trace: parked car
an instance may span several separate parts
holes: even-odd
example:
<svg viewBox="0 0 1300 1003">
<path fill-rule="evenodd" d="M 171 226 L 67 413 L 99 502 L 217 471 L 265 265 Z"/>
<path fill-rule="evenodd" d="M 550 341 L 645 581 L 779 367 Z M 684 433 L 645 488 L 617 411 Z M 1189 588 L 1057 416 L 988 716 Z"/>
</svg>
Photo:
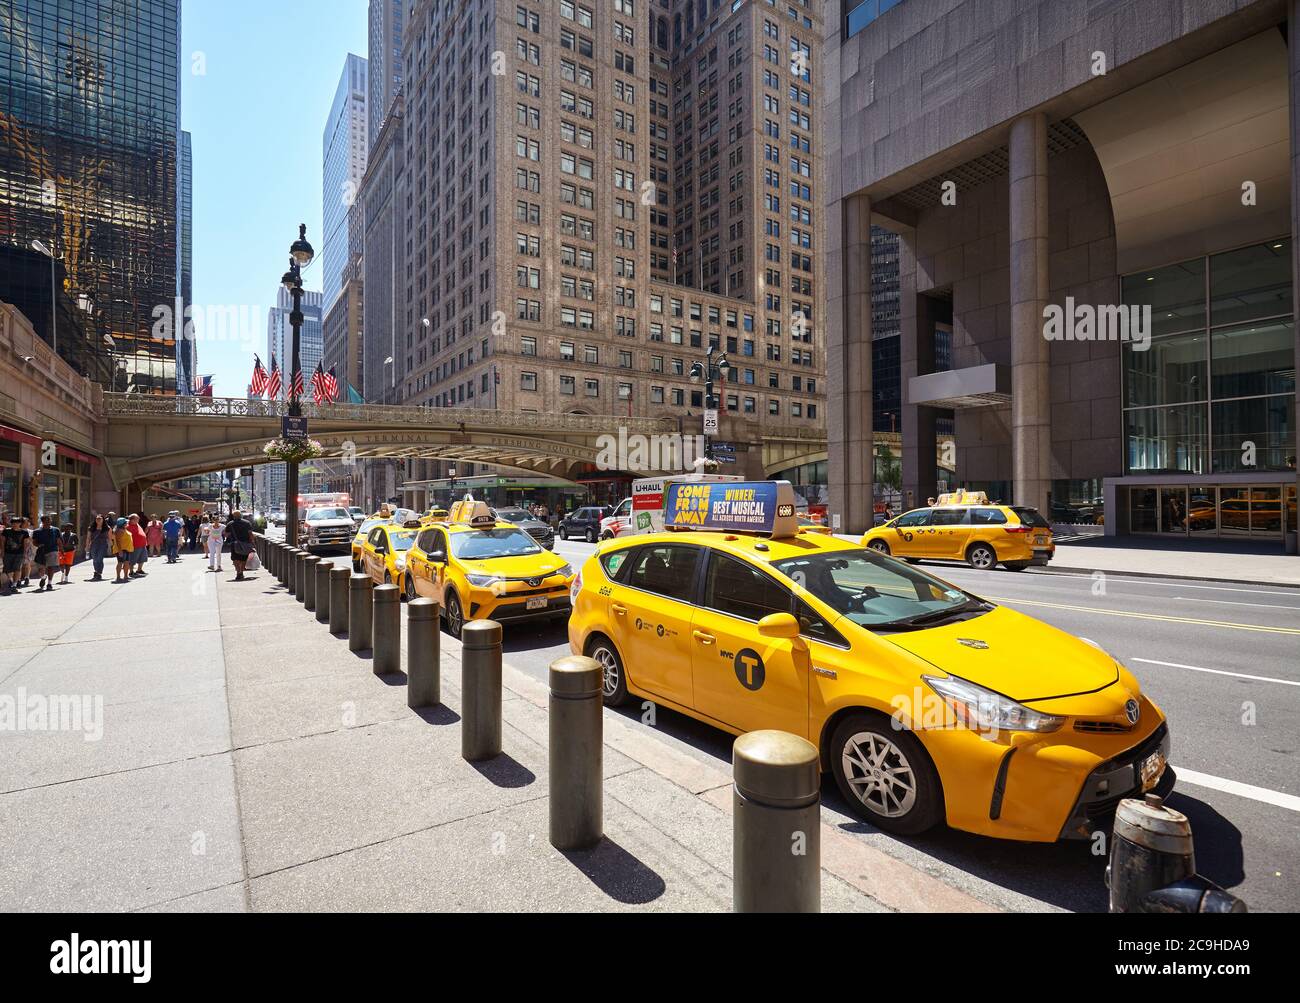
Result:
<svg viewBox="0 0 1300 1003">
<path fill-rule="evenodd" d="M 601 522 L 608 514 L 608 510 L 602 506 L 584 506 L 568 514 L 561 520 L 559 529 L 560 539 L 566 541 L 571 537 L 580 537 L 590 542 L 597 542 L 601 529 Z"/>
<path fill-rule="evenodd" d="M 525 509 L 514 507 L 494 509 L 494 515 L 499 522 L 507 522 L 521 528 L 540 545 L 549 550 L 554 549 L 554 531 L 549 524 L 529 514 Z"/>
</svg>

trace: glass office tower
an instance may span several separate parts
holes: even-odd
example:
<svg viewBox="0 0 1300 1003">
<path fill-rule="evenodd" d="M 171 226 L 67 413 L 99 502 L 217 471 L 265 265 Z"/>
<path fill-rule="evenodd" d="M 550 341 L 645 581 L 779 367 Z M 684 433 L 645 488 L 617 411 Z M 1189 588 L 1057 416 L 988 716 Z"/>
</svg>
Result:
<svg viewBox="0 0 1300 1003">
<path fill-rule="evenodd" d="M 178 165 L 180 0 L 116 0 L 112 4 L 72 0 L 6 0 L 0 7 L 0 216 L 0 248 L 10 256 L 45 253 L 32 247 L 35 240 L 54 254 L 58 290 L 88 318 L 80 344 L 73 344 L 59 324 L 59 353 L 98 380 L 137 392 L 176 393 L 177 365 L 175 307 L 178 294 Z M 52 341 L 51 325 L 40 325 L 38 333 Z M 46 260 L 45 298 L 51 298 Z"/>
</svg>

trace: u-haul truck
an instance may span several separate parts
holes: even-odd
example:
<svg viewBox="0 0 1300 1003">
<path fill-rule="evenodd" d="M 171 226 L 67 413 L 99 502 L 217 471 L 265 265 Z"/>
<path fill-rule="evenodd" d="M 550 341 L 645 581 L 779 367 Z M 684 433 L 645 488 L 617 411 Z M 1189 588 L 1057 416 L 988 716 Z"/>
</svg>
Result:
<svg viewBox="0 0 1300 1003">
<path fill-rule="evenodd" d="M 641 534 L 664 531 L 663 513 L 665 495 L 671 483 L 739 482 L 745 479 L 742 475 L 728 475 L 691 473 L 671 476 L 641 478 L 633 482 L 631 525 L 618 535 Z"/>
</svg>

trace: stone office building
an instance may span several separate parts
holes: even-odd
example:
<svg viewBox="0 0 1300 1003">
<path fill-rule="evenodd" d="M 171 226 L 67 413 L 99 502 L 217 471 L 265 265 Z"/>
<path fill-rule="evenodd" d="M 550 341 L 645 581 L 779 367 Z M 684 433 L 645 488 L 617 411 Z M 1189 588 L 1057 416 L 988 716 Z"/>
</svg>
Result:
<svg viewBox="0 0 1300 1003">
<path fill-rule="evenodd" d="M 826 5 L 823 90 L 835 128 L 827 129 L 828 402 L 832 505 L 850 531 L 871 525 L 871 225 L 900 235 L 899 313 L 904 497 L 919 505 L 935 492 L 937 458 L 917 443 L 934 442 L 936 416 L 953 411 L 957 482 L 1009 502 L 1036 506 L 1057 521 L 1104 521 L 1107 533 L 1278 539 L 1296 526 L 1296 412 L 1293 236 L 1297 209 L 1296 101 L 1300 58 L 1300 3 L 1295 0 L 1044 0 L 833 0 Z"/>
</svg>

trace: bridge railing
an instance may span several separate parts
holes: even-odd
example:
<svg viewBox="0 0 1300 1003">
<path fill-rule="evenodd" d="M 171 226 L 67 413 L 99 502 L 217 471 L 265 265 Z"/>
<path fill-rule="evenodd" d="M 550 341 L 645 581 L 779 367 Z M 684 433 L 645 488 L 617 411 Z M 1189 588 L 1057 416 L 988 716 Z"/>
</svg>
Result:
<svg viewBox="0 0 1300 1003">
<path fill-rule="evenodd" d="M 513 412 L 473 408 L 438 408 L 414 406 L 336 403 L 318 406 L 303 401 L 302 412 L 305 417 L 326 421 L 380 425 L 406 425 L 443 428 L 465 426 L 467 431 L 480 429 L 561 432 L 608 432 L 621 427 L 632 433 L 651 435 L 677 431 L 675 419 L 635 418 L 616 416 Z M 110 416 L 198 417 L 273 419 L 288 415 L 288 402 L 253 400 L 243 398 L 169 397 L 139 394 L 104 393 L 104 411 Z"/>
</svg>

